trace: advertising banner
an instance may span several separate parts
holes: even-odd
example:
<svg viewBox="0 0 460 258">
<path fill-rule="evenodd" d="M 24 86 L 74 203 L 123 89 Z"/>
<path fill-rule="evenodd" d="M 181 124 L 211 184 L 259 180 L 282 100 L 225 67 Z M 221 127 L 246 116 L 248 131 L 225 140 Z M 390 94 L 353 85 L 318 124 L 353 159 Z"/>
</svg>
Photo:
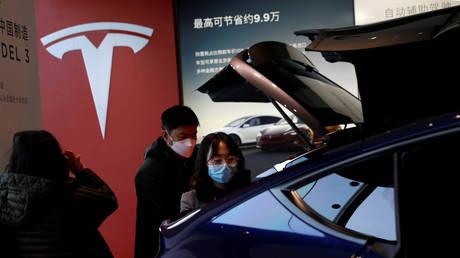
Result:
<svg viewBox="0 0 460 258">
<path fill-rule="evenodd" d="M 247 115 L 280 115 L 270 103 L 257 104 L 253 103 L 213 103 L 207 95 L 201 93 L 195 90 L 227 65 L 234 55 L 256 43 L 263 41 L 278 41 L 290 44 L 299 50 L 303 51 L 309 42 L 308 38 L 294 35 L 296 30 L 327 28 L 349 26 L 354 25 L 353 6 L 353 1 L 349 0 L 313 1 L 297 0 L 283 1 L 269 0 L 245 1 L 241 0 L 223 1 L 198 1 L 176 0 L 177 18 L 177 30 L 179 42 L 181 83 L 184 104 L 191 107 L 197 114 L 200 120 L 200 126 L 198 134 L 198 140 L 209 132 L 220 128 L 234 120 Z M 329 64 L 317 53 L 309 53 L 308 56 L 320 70 L 337 83 L 348 89 L 352 93 L 357 94 L 353 65 L 341 63 Z"/>
<path fill-rule="evenodd" d="M 4 171 L 12 144 L 12 138 L 15 132 L 22 130 L 40 129 L 42 125 L 41 116 L 40 85 L 39 86 L 38 63 L 36 41 L 35 15 L 34 2 L 27 0 L 0 0 L 0 121 L 0 171 Z"/>
<path fill-rule="evenodd" d="M 225 132 L 240 146 L 246 161 L 246 166 L 251 172 L 251 177 L 256 177 L 276 164 L 280 163 L 302 151 L 303 143 L 271 103 L 221 102 L 212 102 L 208 96 L 196 90 L 228 64 L 233 56 L 255 44 L 264 41 L 276 41 L 286 43 L 303 52 L 324 75 L 357 96 L 357 84 L 353 65 L 344 62 L 330 63 L 324 60 L 320 53 L 314 52 L 305 53 L 305 48 L 310 42 L 308 38 L 301 36 L 295 36 L 294 32 L 300 30 L 352 26 L 354 21 L 352 0 L 309 1 L 301 0 L 278 1 L 274 0 L 262 0 L 248 1 L 238 0 L 212 1 L 206 0 L 198 1 L 176 0 L 176 32 L 178 36 L 178 42 L 183 103 L 195 111 L 200 121 L 198 132 L 198 143 L 211 132 Z M 309 130 L 307 125 L 287 112 L 301 130 Z M 268 138 L 263 145 L 260 139 Z"/>
<path fill-rule="evenodd" d="M 362 0 L 354 0 L 355 12 L 355 19 L 356 25 L 361 25 L 378 22 L 386 20 L 401 18 L 407 16 L 433 11 L 458 5 L 460 5 L 460 1 L 454 0 L 388 0 L 384 1 Z"/>
</svg>

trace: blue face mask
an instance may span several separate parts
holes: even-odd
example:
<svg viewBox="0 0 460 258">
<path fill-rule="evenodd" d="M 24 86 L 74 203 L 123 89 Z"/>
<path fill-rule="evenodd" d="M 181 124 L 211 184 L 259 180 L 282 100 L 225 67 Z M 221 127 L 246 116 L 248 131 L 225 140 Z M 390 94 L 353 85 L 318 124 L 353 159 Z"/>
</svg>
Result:
<svg viewBox="0 0 460 258">
<path fill-rule="evenodd" d="M 232 168 L 230 168 L 226 165 L 208 165 L 208 173 L 211 178 L 215 181 L 219 183 L 228 183 L 236 172 L 236 169 Z"/>
</svg>

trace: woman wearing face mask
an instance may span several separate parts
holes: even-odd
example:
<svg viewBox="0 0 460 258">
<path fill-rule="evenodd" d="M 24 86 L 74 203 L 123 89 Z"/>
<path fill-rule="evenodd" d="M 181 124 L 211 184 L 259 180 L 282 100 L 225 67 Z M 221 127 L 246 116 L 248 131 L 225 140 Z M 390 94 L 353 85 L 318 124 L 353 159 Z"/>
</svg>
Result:
<svg viewBox="0 0 460 258">
<path fill-rule="evenodd" d="M 218 199 L 229 193 L 238 189 L 250 183 L 250 171 L 244 168 L 245 160 L 239 148 L 227 134 L 223 133 L 213 133 L 206 136 L 201 143 L 195 165 L 195 172 L 192 178 L 192 190 L 183 194 L 181 200 L 181 212 L 185 212 L 197 208 L 202 207 L 203 205 Z"/>
</svg>

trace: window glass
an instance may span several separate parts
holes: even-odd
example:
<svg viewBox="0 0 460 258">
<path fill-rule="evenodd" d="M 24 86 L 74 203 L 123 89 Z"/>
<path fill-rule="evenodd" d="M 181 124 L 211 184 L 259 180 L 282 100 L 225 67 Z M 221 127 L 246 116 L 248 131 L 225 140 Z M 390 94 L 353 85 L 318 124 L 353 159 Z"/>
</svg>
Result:
<svg viewBox="0 0 460 258">
<path fill-rule="evenodd" d="M 212 223 L 238 226 L 242 227 L 293 233 L 295 232 L 316 237 L 324 237 L 323 233 L 315 229 L 304 223 L 290 213 L 269 191 L 265 191 L 234 207 L 213 219 Z M 253 216 L 256 214 L 263 214 L 263 216 Z"/>
<path fill-rule="evenodd" d="M 227 127 L 235 127 L 240 125 L 249 117 L 243 117 L 238 119 L 237 119 L 231 122 L 224 126 Z"/>
<path fill-rule="evenodd" d="M 346 225 L 347 228 L 370 235 L 376 236 L 383 239 L 390 240 L 396 240 L 396 228 L 394 211 L 394 189 L 390 187 L 377 187 L 361 204 L 352 215 Z"/>
<path fill-rule="evenodd" d="M 277 122 L 276 121 L 275 125 L 286 125 L 289 123 L 284 119 L 285 118 L 281 119 Z"/>
<path fill-rule="evenodd" d="M 384 187 L 365 183 L 361 181 L 349 178 L 350 171 L 360 173 L 358 168 L 356 171 L 348 169 L 347 173 L 347 177 L 334 173 L 323 177 L 315 181 L 306 183 L 295 189 L 296 192 L 307 206 L 319 214 L 328 221 L 349 229 L 368 235 L 388 240 L 396 240 L 396 235 L 395 215 L 394 202 L 394 194 L 393 187 L 389 186 Z M 382 172 L 376 170 L 375 172 Z"/>
<path fill-rule="evenodd" d="M 302 156 L 294 160 L 286 165 L 286 168 L 290 167 L 303 162 L 307 160 L 308 160 L 308 158 L 304 156 Z M 299 195 L 302 196 L 304 195 Z"/>
<path fill-rule="evenodd" d="M 261 117 L 261 124 L 267 124 L 274 123 L 278 122 L 281 118 L 274 117 L 268 116 L 264 116 L 266 117 Z"/>
<path fill-rule="evenodd" d="M 250 120 L 248 121 L 250 122 L 248 122 L 250 126 L 255 126 L 260 125 L 260 118 L 254 118 Z"/>
<path fill-rule="evenodd" d="M 294 115 L 293 115 L 289 117 L 293 123 L 298 124 L 306 124 L 296 116 Z M 288 122 L 283 118 L 278 120 L 277 120 L 275 124 L 276 125 L 288 125 Z"/>
<path fill-rule="evenodd" d="M 353 196 L 363 185 L 362 183 L 345 178 L 336 174 L 331 174 L 320 179 L 315 182 L 314 187 L 304 195 L 300 194 L 305 192 L 302 187 L 296 190 L 299 195 L 301 196 L 305 203 L 309 205 L 314 210 L 332 222 Z M 310 183 L 306 185 L 312 184 Z"/>
</svg>

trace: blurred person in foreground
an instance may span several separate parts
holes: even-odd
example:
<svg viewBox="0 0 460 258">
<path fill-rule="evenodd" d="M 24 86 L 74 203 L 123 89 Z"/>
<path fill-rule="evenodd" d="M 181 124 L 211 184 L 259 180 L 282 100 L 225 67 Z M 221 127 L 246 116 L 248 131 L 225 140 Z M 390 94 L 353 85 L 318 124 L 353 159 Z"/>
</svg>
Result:
<svg viewBox="0 0 460 258">
<path fill-rule="evenodd" d="M 117 209 L 118 205 L 115 195 L 105 182 L 89 169 L 85 168 L 78 155 L 70 151 L 62 151 L 57 140 L 47 131 L 39 130 L 35 131 L 21 131 L 14 135 L 11 157 L 4 173 L 0 173 L 0 251 L 2 257 L 114 257 L 98 229 L 104 220 Z M 69 178 L 69 170 L 75 176 Z"/>
</svg>

